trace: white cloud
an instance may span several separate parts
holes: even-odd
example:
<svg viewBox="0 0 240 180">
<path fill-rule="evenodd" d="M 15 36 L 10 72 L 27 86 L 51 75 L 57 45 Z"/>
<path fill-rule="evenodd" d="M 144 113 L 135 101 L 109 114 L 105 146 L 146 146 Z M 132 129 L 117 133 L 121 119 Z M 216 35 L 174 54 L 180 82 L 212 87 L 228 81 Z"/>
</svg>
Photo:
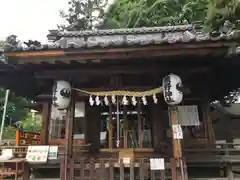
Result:
<svg viewBox="0 0 240 180">
<path fill-rule="evenodd" d="M 0 11 L 0 39 L 5 39 L 5 37 L 11 34 L 15 34 L 22 40 L 26 40 L 30 39 L 37 40 L 44 42 L 46 42 L 46 36 L 49 29 L 56 29 L 56 25 L 63 21 L 59 15 L 59 9 L 66 9 L 68 5 L 68 0 L 1 0 Z"/>
</svg>

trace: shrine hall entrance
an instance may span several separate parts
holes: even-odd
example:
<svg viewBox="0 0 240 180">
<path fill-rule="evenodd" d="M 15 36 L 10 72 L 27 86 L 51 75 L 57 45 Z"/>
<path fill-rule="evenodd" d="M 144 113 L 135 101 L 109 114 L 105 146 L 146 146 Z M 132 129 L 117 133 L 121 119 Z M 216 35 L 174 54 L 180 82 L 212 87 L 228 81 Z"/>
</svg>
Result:
<svg viewBox="0 0 240 180">
<path fill-rule="evenodd" d="M 132 105 L 123 105 L 119 104 L 108 106 L 110 107 L 103 107 L 101 110 L 101 130 L 100 134 L 101 142 L 101 148 L 111 149 L 112 148 L 152 148 L 150 117 L 149 111 L 145 107 L 140 104 Z"/>
</svg>

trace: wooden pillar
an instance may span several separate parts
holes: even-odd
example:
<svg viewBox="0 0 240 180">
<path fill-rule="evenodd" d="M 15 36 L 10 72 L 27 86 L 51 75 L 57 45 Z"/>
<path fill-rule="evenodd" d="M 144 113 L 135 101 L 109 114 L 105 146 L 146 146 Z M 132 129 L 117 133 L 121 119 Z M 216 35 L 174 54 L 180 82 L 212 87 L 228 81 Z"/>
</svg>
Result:
<svg viewBox="0 0 240 180">
<path fill-rule="evenodd" d="M 173 155 L 175 159 L 183 158 L 182 157 L 182 153 L 181 144 L 180 140 L 174 138 L 173 129 L 172 130 L 172 135 L 173 151 Z M 178 124 L 177 117 L 177 113 L 175 107 L 171 107 L 170 110 L 170 116 L 171 126 L 176 125 Z"/>
<path fill-rule="evenodd" d="M 69 159 L 70 161 L 69 157 L 72 158 L 72 154 L 73 136 L 73 123 L 75 115 L 74 116 L 75 110 L 75 94 L 73 91 L 72 94 L 70 106 L 68 109 L 66 118 L 65 135 L 65 144 L 64 142 L 65 150 L 64 155 L 61 159 L 60 157 L 60 180 L 67 180 L 69 175 L 67 174 L 68 170 Z"/>
<path fill-rule="evenodd" d="M 232 164 L 228 164 L 227 167 L 228 180 L 234 180 L 234 174 L 232 170 Z"/>
<path fill-rule="evenodd" d="M 157 151 L 161 151 L 161 144 L 163 144 L 163 142 L 167 140 L 167 138 L 165 130 L 165 121 L 167 121 L 167 115 L 164 114 L 164 111 L 162 106 L 158 104 L 154 104 L 150 106 L 151 114 L 151 132 L 153 148 Z"/>
<path fill-rule="evenodd" d="M 141 102 L 139 98 L 138 97 L 137 110 L 138 126 L 138 147 L 141 148 L 142 148 L 142 124 L 141 109 Z"/>
<path fill-rule="evenodd" d="M 185 163 L 185 159 L 182 157 L 182 153 L 181 140 L 179 139 L 175 139 L 174 134 L 173 124 L 174 125 L 178 125 L 177 112 L 177 108 L 175 107 L 170 107 L 170 120 L 172 128 L 172 134 L 173 152 L 173 163 L 175 160 L 176 166 L 172 167 L 172 171 L 175 171 L 176 174 L 174 175 L 172 179 L 175 180 L 186 180 L 188 179 L 187 174 Z"/>
<path fill-rule="evenodd" d="M 68 156 L 72 156 L 73 139 L 73 125 L 75 114 L 75 106 L 76 102 L 75 98 L 75 94 L 73 91 L 72 95 L 70 107 L 67 114 L 66 129 L 66 133 L 65 137 L 67 145 L 67 152 Z"/>
<path fill-rule="evenodd" d="M 99 152 L 100 148 L 100 141 L 101 121 L 101 117 L 100 110 L 98 106 L 90 106 L 88 103 L 86 106 L 86 139 L 85 137 L 86 143 L 91 144 L 89 149 L 90 153 L 91 153 L 95 154 Z"/>
<path fill-rule="evenodd" d="M 127 115 L 127 106 L 124 105 L 123 108 L 123 122 L 124 120 L 123 125 L 123 148 L 127 148 L 128 146 L 128 139 L 127 141 L 128 137 L 128 127 L 127 122 L 128 124 Z"/>
<path fill-rule="evenodd" d="M 113 115 L 112 117 L 113 110 L 113 106 L 111 102 L 109 105 L 109 112 L 108 127 L 108 148 L 111 149 L 113 148 Z"/>
<path fill-rule="evenodd" d="M 42 142 L 40 142 L 44 145 L 47 145 L 48 144 L 49 130 L 50 115 L 51 113 L 51 103 L 49 102 L 43 102 L 42 105 L 42 123 L 41 138 Z"/>
<path fill-rule="evenodd" d="M 203 118 L 204 126 L 205 136 L 208 140 L 208 145 L 211 146 L 214 144 L 215 144 L 215 136 L 212 123 L 212 120 L 210 116 L 210 102 L 206 95 L 203 99 L 202 107 L 203 111 Z"/>
</svg>

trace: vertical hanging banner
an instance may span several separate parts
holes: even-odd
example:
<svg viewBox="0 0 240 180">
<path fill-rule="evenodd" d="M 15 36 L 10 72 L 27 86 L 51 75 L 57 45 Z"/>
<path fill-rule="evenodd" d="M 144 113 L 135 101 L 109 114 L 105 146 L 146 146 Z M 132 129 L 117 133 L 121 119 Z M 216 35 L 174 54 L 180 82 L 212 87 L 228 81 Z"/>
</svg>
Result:
<svg viewBox="0 0 240 180">
<path fill-rule="evenodd" d="M 179 106 L 177 107 L 178 119 L 178 123 L 182 126 L 199 126 L 200 124 L 199 118 L 198 107 L 195 105 L 189 105 L 187 106 Z"/>
<path fill-rule="evenodd" d="M 183 139 L 183 132 L 181 126 L 178 124 L 174 124 L 176 125 L 172 125 L 173 133 L 173 138 L 176 139 Z"/>
</svg>

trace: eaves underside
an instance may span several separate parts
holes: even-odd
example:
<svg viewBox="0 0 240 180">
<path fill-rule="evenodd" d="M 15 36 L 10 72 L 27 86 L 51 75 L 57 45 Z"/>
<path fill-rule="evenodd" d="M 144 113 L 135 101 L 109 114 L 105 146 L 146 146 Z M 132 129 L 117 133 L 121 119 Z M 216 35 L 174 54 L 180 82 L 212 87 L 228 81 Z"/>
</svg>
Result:
<svg viewBox="0 0 240 180">
<path fill-rule="evenodd" d="M 210 42 L 186 43 L 176 44 L 156 45 L 124 47 L 112 48 L 105 48 L 79 49 L 73 48 L 50 50 L 28 51 L 14 52 L 4 53 L 10 63 L 13 62 L 19 64 L 29 64 L 27 63 L 36 64 L 47 63 L 54 64 L 57 60 L 65 63 L 69 63 L 72 61 L 105 60 L 124 59 L 138 58 L 145 57 L 149 58 L 154 57 L 163 57 L 165 58 L 175 56 L 211 56 L 218 56 L 227 55 L 229 48 L 235 47 L 239 44 L 232 40 L 232 41 L 228 40 L 230 41 Z"/>
</svg>

